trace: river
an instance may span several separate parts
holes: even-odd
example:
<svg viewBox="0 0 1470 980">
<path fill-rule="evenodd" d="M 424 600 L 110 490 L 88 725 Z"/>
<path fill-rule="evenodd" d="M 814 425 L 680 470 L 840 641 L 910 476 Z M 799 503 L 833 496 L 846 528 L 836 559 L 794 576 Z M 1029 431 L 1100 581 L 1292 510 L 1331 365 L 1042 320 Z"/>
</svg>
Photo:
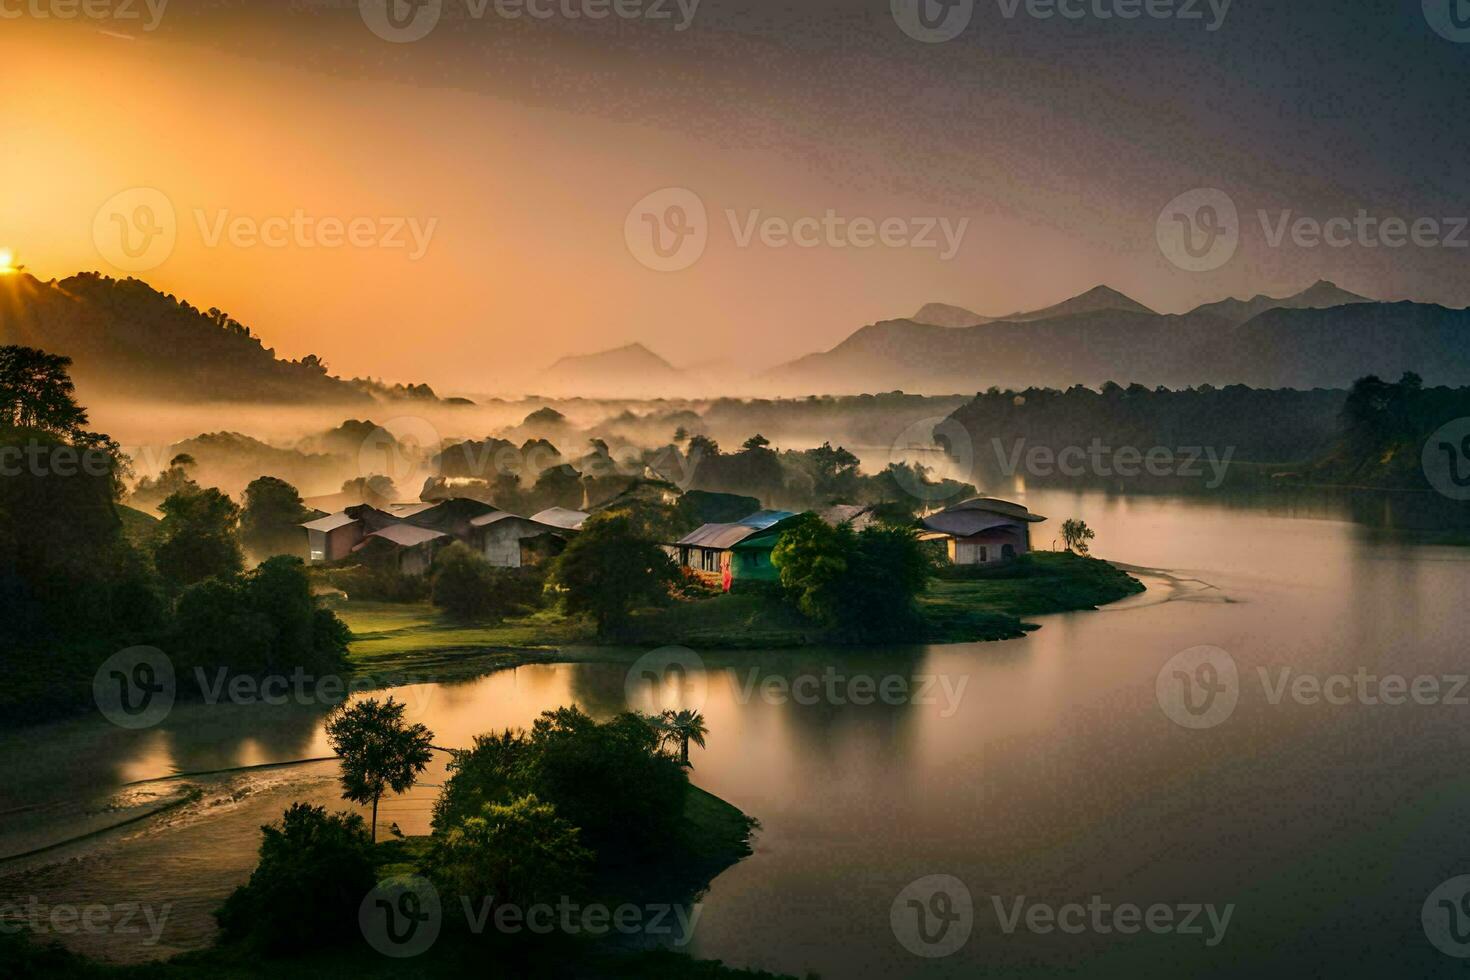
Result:
<svg viewBox="0 0 1470 980">
<path fill-rule="evenodd" d="M 762 821 L 754 855 L 718 876 L 705 896 L 690 952 L 726 963 L 828 977 L 1055 975 L 1166 977 L 1250 974 L 1439 975 L 1461 967 L 1427 940 L 1420 913 L 1433 889 L 1470 868 L 1470 690 L 1459 690 L 1470 632 L 1470 550 L 1362 518 L 1362 508 L 1289 499 L 1147 498 L 1039 491 L 1025 501 L 1051 521 L 1037 528 L 1041 548 L 1064 517 L 1081 516 L 1096 530 L 1095 552 L 1147 571 L 1147 593 L 1101 611 L 1039 617 L 1042 628 L 1020 641 L 842 652 L 703 654 L 706 670 L 673 689 L 632 688 L 633 707 L 650 708 L 655 697 L 703 707 L 709 746 L 693 749 L 693 781 Z M 214 934 L 209 913 L 253 868 L 259 828 L 297 798 L 339 807 L 333 761 L 301 762 L 330 754 L 321 730 L 324 705 L 180 705 L 157 727 L 129 732 L 94 716 L 0 735 L 0 856 L 73 842 L 0 864 L 0 905 L 141 905 L 138 932 L 102 928 L 57 936 L 75 948 L 126 962 L 203 946 Z M 460 682 L 407 686 L 395 692 L 446 746 L 465 746 L 476 732 L 527 724 L 542 710 L 572 701 L 601 716 L 629 706 L 626 661 L 526 666 Z M 947 956 L 914 936 L 918 915 L 899 893 L 933 874 L 958 879 L 969 893 L 968 939 Z M 422 833 L 444 771 L 437 761 L 415 790 L 383 803 L 379 824 Z M 1190 714 L 1176 672 L 1220 685 L 1234 710 Z M 1204 645 L 1214 674 L 1171 658 Z M 1148 929 L 1118 909 L 1168 907 Z M 958 906 L 924 901 L 921 911 L 947 914 Z M 1418 693 L 1396 699 L 1393 675 Z"/>
</svg>

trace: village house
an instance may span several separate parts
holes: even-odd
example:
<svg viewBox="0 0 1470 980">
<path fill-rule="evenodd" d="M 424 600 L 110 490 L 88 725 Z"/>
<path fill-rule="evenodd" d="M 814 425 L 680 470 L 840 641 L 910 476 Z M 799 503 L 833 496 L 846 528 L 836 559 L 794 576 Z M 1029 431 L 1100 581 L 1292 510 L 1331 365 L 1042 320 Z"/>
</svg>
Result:
<svg viewBox="0 0 1470 980">
<path fill-rule="evenodd" d="M 747 538 L 797 516 L 793 511 L 761 510 L 733 523 L 707 523 L 665 548 L 678 565 L 691 569 L 713 584 L 719 584 L 728 589 L 734 574 L 732 548 Z"/>
<path fill-rule="evenodd" d="M 1042 516 L 1033 514 L 1023 505 L 994 498 L 975 497 L 954 505 L 921 520 L 923 540 L 944 540 L 949 561 L 957 565 L 987 564 L 1012 559 L 1030 551 L 1030 525 L 1047 519 Z"/>
<path fill-rule="evenodd" d="M 311 564 L 337 561 L 354 555 L 388 562 L 402 574 L 421 575 L 427 572 L 438 549 L 458 540 L 483 555 L 493 567 L 514 568 L 537 563 L 560 552 L 587 515 L 569 511 L 551 515 L 556 523 L 507 513 L 481 501 L 465 498 L 453 498 L 441 501 L 393 504 L 384 510 L 363 503 L 305 523 Z"/>
</svg>

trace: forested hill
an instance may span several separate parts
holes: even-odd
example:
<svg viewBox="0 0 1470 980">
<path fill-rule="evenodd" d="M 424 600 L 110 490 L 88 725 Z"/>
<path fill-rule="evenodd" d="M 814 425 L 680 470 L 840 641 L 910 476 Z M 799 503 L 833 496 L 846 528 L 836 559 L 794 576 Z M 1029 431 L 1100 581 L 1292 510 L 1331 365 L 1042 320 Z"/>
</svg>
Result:
<svg viewBox="0 0 1470 980">
<path fill-rule="evenodd" d="M 370 402 L 371 384 L 335 378 L 314 354 L 299 360 L 282 360 L 245 326 L 217 309 L 202 310 L 133 278 L 117 280 L 94 273 L 83 273 L 60 281 L 42 282 L 25 273 L 0 277 L 0 344 L 20 344 L 72 357 L 74 378 L 89 398 L 103 396 L 176 401 L 339 402 Z"/>
<path fill-rule="evenodd" d="M 1158 447 L 1172 455 L 1159 489 L 1190 483 L 1190 473 L 1178 474 L 1185 456 L 1197 460 L 1190 468 L 1201 481 L 1211 476 L 1203 465 L 1210 457 L 1235 463 L 1295 464 L 1324 454 L 1339 434 L 1339 417 L 1348 393 L 1343 389 L 1263 390 L 1242 386 L 1173 390 L 1108 384 L 1097 390 L 1077 386 L 1064 391 L 1037 387 L 1019 391 L 991 389 L 954 411 L 949 419 L 963 427 L 942 424 L 935 430 L 939 440 L 956 457 L 972 456 L 974 471 L 982 486 L 998 486 L 1016 475 L 1037 484 L 1110 482 L 1123 468 L 1115 463 L 1124 460 L 1140 479 L 1148 470 L 1141 460 Z M 1101 464 L 1077 456 L 1095 451 L 1104 455 Z"/>
</svg>

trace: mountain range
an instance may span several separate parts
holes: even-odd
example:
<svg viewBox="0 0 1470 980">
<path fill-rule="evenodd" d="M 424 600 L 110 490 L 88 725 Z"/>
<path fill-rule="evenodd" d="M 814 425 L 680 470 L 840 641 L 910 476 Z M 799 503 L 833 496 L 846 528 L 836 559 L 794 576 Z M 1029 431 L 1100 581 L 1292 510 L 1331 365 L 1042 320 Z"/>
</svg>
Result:
<svg viewBox="0 0 1470 980">
<path fill-rule="evenodd" d="M 1344 387 L 1366 373 L 1390 377 L 1415 370 L 1430 384 L 1470 383 L 1470 312 L 1430 304 L 1374 302 L 1324 281 L 1292 296 L 1222 300 L 1179 314 L 1158 314 L 1109 287 L 1098 287 L 1047 309 L 992 319 L 954 306 L 929 304 L 914 317 L 883 321 L 863 327 L 829 351 L 808 355 L 769 371 L 760 380 L 764 391 L 783 394 L 872 392 L 897 389 L 917 393 L 975 391 L 991 387 L 1098 385 L 1106 381 L 1182 387 L 1207 383 L 1283 387 Z"/>
<path fill-rule="evenodd" d="M 1392 378 L 1415 371 L 1429 384 L 1470 384 L 1470 311 L 1414 302 L 1380 303 L 1323 281 L 1291 296 L 1223 299 L 1180 314 L 1161 314 L 1109 287 L 1099 286 L 1049 307 L 992 317 L 943 303 L 928 303 L 913 316 L 864 325 L 830 350 L 802 357 L 750 378 L 718 364 L 680 369 L 638 342 L 592 354 L 562 357 L 533 382 L 542 394 L 593 397 L 703 397 L 740 394 L 782 395 L 847 394 L 900 390 L 918 394 L 948 394 L 997 387 L 1099 385 L 1106 381 L 1173 387 L 1240 384 L 1262 387 L 1343 387 L 1367 373 Z M 140 400 L 371 403 L 374 399 L 437 398 L 427 386 L 396 386 L 332 376 L 319 357 L 282 360 L 248 328 L 215 308 L 204 311 L 135 279 L 115 280 L 91 272 L 45 283 L 23 272 L 0 276 L 0 344 L 27 344 L 72 357 L 73 376 L 86 395 Z"/>
</svg>

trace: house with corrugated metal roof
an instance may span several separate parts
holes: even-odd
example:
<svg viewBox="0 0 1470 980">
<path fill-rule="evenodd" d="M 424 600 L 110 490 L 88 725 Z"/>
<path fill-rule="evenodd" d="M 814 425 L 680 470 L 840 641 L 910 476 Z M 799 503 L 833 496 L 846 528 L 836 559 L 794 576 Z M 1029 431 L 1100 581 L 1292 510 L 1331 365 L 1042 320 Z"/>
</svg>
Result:
<svg viewBox="0 0 1470 980">
<path fill-rule="evenodd" d="M 921 519 L 923 540 L 944 540 L 949 561 L 957 565 L 987 564 L 1011 559 L 1031 551 L 1030 525 L 1047 520 L 1042 516 L 1031 513 L 1024 505 L 994 498 L 974 497 Z"/>
<path fill-rule="evenodd" d="M 728 589 L 734 574 L 732 548 L 745 539 L 797 516 L 793 511 L 761 510 L 737 522 L 705 524 L 666 548 L 678 565 L 691 569 L 703 577 Z"/>
<path fill-rule="evenodd" d="M 558 523 L 521 517 L 469 498 L 452 498 L 440 501 L 388 505 L 386 511 L 366 504 L 354 506 L 303 524 L 308 536 L 310 560 L 312 564 L 335 561 L 354 555 L 390 561 L 401 573 L 414 575 L 426 573 L 438 549 L 457 539 L 478 552 L 493 566 L 510 568 L 537 563 L 560 552 L 570 536 L 582 522 L 571 518 L 573 512 L 557 515 Z"/>
<path fill-rule="evenodd" d="M 403 523 L 389 525 L 370 533 L 353 549 L 353 553 L 369 557 L 379 554 L 392 563 L 400 575 L 423 575 L 428 571 L 438 550 L 454 540 L 442 532 Z"/>
</svg>

